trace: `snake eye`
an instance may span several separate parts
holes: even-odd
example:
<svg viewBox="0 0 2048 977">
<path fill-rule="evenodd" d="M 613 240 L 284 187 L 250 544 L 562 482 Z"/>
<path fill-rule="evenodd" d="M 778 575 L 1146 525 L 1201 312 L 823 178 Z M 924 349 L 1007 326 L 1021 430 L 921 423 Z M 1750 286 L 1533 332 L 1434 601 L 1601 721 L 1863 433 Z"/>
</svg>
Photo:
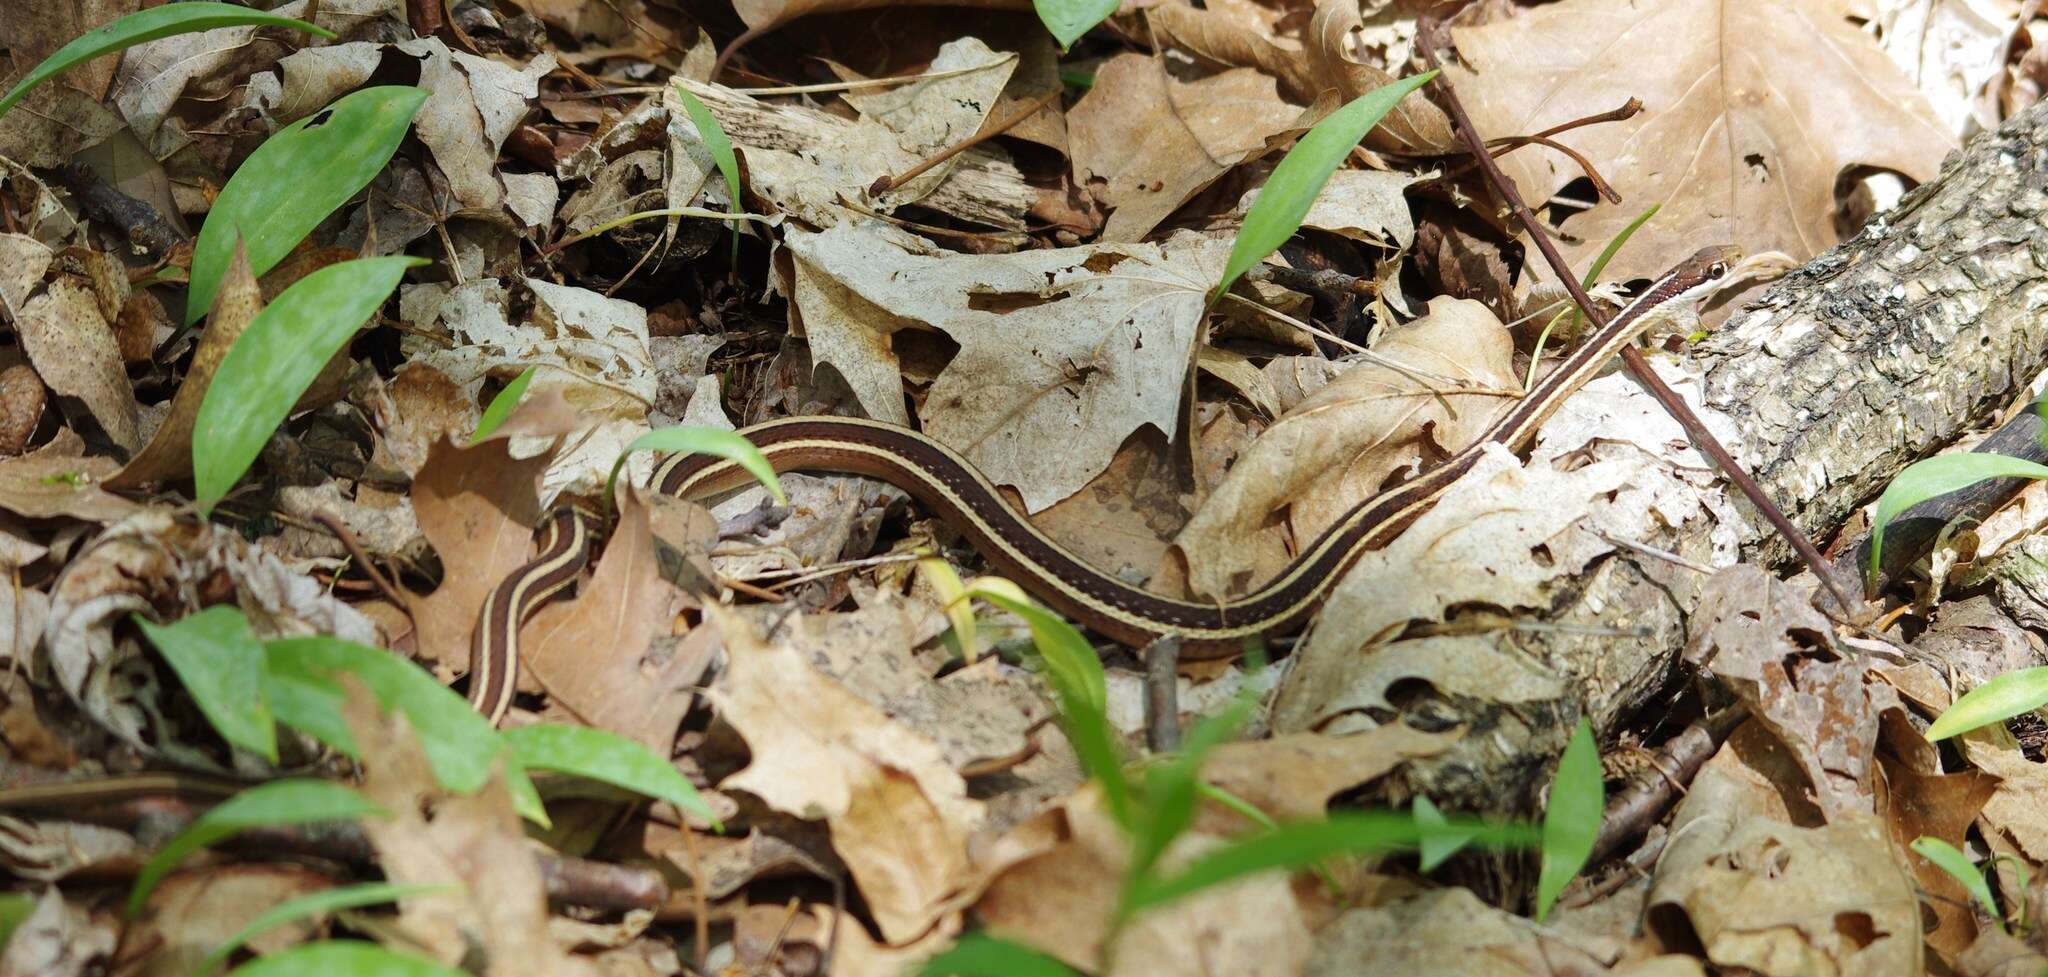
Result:
<svg viewBox="0 0 2048 977">
<path fill-rule="evenodd" d="M 1729 270 L 1727 263 L 1723 261 L 1715 261 L 1709 268 L 1709 274 L 1713 277 L 1718 278 L 1724 276 Z"/>
</svg>

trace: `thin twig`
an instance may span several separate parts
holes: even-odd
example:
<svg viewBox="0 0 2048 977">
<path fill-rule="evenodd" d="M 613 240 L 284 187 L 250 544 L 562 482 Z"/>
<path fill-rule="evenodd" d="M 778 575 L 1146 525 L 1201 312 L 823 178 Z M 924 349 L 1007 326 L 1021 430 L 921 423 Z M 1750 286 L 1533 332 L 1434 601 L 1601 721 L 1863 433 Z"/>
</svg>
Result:
<svg viewBox="0 0 2048 977">
<path fill-rule="evenodd" d="M 1760 511 L 1801 556 L 1846 616 L 1854 609 L 1833 579 L 1828 563 L 1801 530 L 1792 523 L 1675 392 L 1662 379 L 1633 345 L 1622 348 L 1621 357 L 1629 370 L 1687 432 L 1692 440 Z M 1499 193 L 1596 330 L 1606 328 L 1606 316 L 1589 297 L 1547 233 L 1484 147 L 1485 143 L 1447 80 L 1440 74 L 1430 83 L 1491 186 Z M 1442 67 L 1437 50 L 1442 24 L 1430 16 L 1422 19 L 1418 47 L 1434 69 Z"/>
<path fill-rule="evenodd" d="M 1002 134 L 1036 114 L 1057 99 L 1063 92 L 1058 87 L 1027 104 L 998 122 L 985 126 L 974 135 L 943 149 L 895 177 L 884 176 L 869 187 L 869 196 L 877 196 L 899 187 L 974 146 Z"/>
<path fill-rule="evenodd" d="M 390 580 L 385 577 L 361 546 L 348 526 L 332 513 L 324 509 L 313 512 L 313 518 L 325 527 L 338 538 L 346 550 L 382 595 L 401 611 L 409 611 L 410 604 Z"/>
</svg>

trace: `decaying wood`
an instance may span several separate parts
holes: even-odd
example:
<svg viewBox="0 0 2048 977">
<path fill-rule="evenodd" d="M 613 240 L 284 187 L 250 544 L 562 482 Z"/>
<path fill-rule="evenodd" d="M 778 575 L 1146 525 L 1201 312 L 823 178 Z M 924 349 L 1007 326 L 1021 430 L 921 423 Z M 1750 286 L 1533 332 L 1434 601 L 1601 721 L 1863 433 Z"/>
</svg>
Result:
<svg viewBox="0 0 2048 977">
<path fill-rule="evenodd" d="M 2048 359 L 2048 160 L 2048 104 L 2030 110 L 1951 156 L 1938 179 L 1918 189 L 1859 234 L 1774 285 L 1754 306 L 1737 315 L 1685 363 L 1708 408 L 1732 422 L 1730 446 L 1783 509 L 1816 540 L 1827 540 L 1901 468 L 1947 443 L 2014 399 Z M 1455 723 L 1468 731 L 1457 751 L 1411 769 L 1400 789 L 1423 791 L 1463 808 L 1500 810 L 1531 798 L 1540 787 L 1581 711 L 1599 729 L 1612 729 L 1665 696 L 1704 576 L 1673 562 L 1619 549 L 1578 576 L 1559 578 L 1553 589 L 1549 620 L 1588 628 L 1502 631 L 1497 646 L 1558 673 L 1573 691 L 1558 700 L 1507 705 L 1427 698 L 1403 700 L 1403 719 L 1436 728 Z M 1696 563 L 1727 562 L 1714 540 L 1734 528 L 1743 558 L 1783 568 L 1793 555 L 1756 514 L 1717 483 L 1701 489 L 1701 511 L 1651 537 L 1606 527 L 1597 508 L 1584 524 Z M 1613 632 L 1633 627 L 1649 635 L 1645 640 L 1616 639 Z"/>
</svg>

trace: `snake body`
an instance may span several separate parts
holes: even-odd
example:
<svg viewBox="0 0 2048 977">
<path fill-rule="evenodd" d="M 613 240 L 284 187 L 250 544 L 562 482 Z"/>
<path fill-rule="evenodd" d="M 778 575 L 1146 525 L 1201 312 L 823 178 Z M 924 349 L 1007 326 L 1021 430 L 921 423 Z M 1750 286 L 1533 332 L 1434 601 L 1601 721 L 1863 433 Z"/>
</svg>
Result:
<svg viewBox="0 0 2048 977">
<path fill-rule="evenodd" d="M 877 477 L 896 485 L 957 528 L 1001 572 L 1074 620 L 1134 648 L 1164 635 L 1178 636 L 1184 659 L 1220 658 L 1239 653 L 1248 638 L 1285 633 L 1303 626 L 1347 568 L 1397 535 L 1477 463 L 1489 444 L 1519 451 L 1563 402 L 1651 324 L 1655 313 L 1694 302 L 1719 285 L 1738 256 L 1731 247 L 1708 247 L 1666 272 L 1535 384 L 1528 395 L 1442 465 L 1359 502 L 1311 543 L 1273 579 L 1241 597 L 1204 603 L 1155 594 L 1095 568 L 1044 534 L 1005 501 L 992 482 L 960 453 L 916 431 L 875 421 L 840 417 L 797 417 L 767 422 L 742 430 L 777 471 L 825 471 Z M 588 560 L 591 532 L 582 515 L 557 512 L 545 524 L 538 556 L 504 580 L 485 601 L 473 639 L 470 701 L 495 722 L 510 704 L 516 675 L 518 626 L 537 606 L 568 588 Z M 713 457 L 677 455 L 660 464 L 652 483 L 661 493 L 699 499 L 748 484 L 752 478 L 734 462 Z"/>
</svg>

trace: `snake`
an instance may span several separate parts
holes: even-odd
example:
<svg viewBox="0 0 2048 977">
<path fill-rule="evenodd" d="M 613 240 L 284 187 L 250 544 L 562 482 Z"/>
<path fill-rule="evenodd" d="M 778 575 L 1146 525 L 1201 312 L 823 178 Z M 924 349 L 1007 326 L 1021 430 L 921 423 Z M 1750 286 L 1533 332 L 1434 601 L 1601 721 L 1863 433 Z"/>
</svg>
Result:
<svg viewBox="0 0 2048 977">
<path fill-rule="evenodd" d="M 1222 659 L 1241 653 L 1249 640 L 1287 634 L 1305 625 L 1345 572 L 1365 554 L 1385 546 L 1473 468 L 1491 445 L 1519 452 L 1562 403 L 1668 310 L 1688 308 L 1725 282 L 1741 253 L 1728 245 L 1702 248 L 1652 281 L 1601 328 L 1544 374 L 1523 398 L 1488 425 L 1478 438 L 1426 472 L 1356 502 L 1268 581 L 1240 596 L 1208 601 L 1182 599 L 1149 591 L 1087 562 L 1034 526 L 967 457 L 928 435 L 899 425 L 859 418 L 802 416 L 768 421 L 737 432 L 754 444 L 776 472 L 826 472 L 879 478 L 901 489 L 958 530 L 997 571 L 1075 621 L 1120 643 L 1137 648 L 1166 636 L 1180 640 L 1182 660 Z M 503 717 L 515 694 L 520 626 L 544 604 L 566 592 L 589 562 L 595 536 L 588 511 L 568 506 L 551 512 L 540 529 L 536 557 L 510 573 L 486 597 L 473 633 L 468 698 L 494 724 Z M 698 454 L 676 454 L 659 463 L 650 484 L 661 493 L 687 499 L 705 499 L 749 484 L 754 477 L 732 459 Z"/>
</svg>

